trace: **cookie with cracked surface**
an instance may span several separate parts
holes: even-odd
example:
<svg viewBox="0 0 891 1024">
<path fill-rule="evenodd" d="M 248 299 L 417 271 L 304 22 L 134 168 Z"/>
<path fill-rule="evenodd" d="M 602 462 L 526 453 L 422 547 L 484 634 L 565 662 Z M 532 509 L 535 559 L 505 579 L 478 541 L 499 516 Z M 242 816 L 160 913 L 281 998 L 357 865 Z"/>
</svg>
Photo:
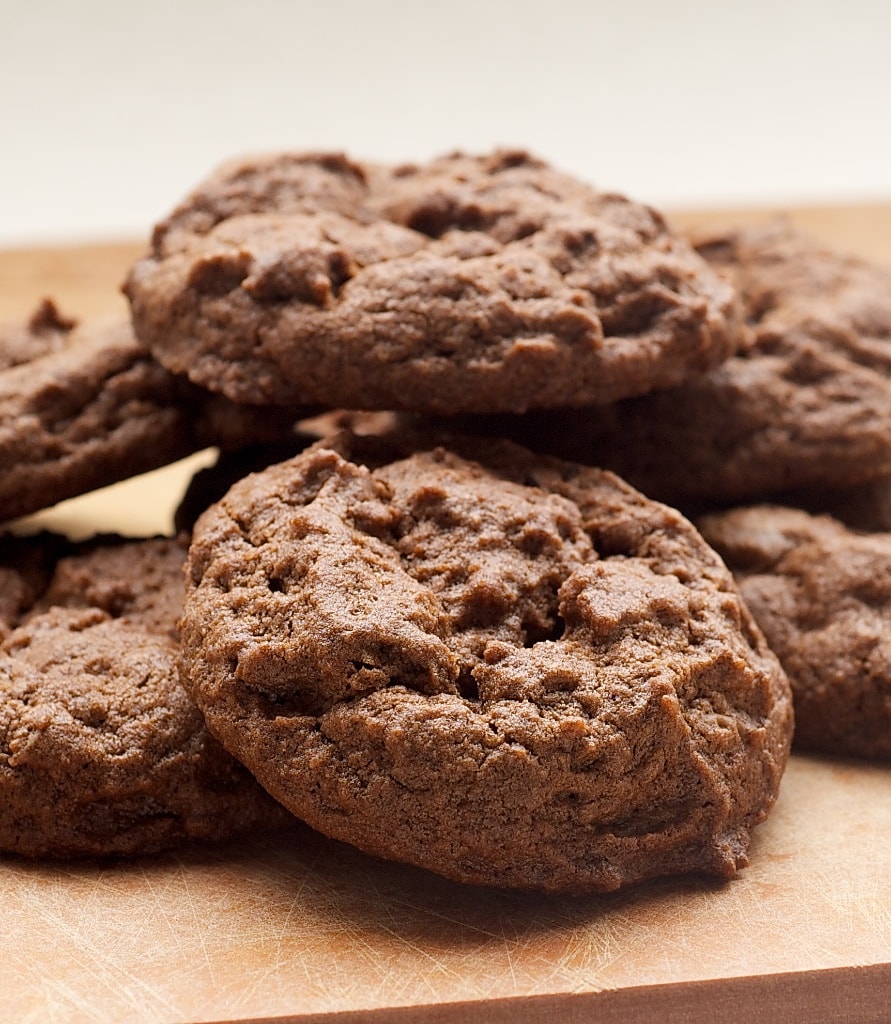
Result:
<svg viewBox="0 0 891 1024">
<path fill-rule="evenodd" d="M 545 452 L 614 470 L 647 494 L 693 512 L 712 506 L 729 506 L 776 498 L 786 492 L 850 488 L 891 474 L 891 271 L 826 247 L 784 224 L 717 233 L 695 240 L 699 251 L 717 267 L 729 271 L 737 284 L 748 326 L 747 339 L 737 354 L 709 372 L 666 391 L 587 410 L 567 410 L 465 424 L 464 428 L 503 434 Z"/>
<path fill-rule="evenodd" d="M 51 302 L 44 302 L 27 324 L 11 324 L 0 328 L 0 520 L 22 516 L 80 494 L 166 464 L 210 445 L 232 448 L 256 441 L 288 436 L 296 419 L 307 413 L 306 409 L 239 406 L 166 371 L 134 337 L 129 321 L 125 316 L 100 318 L 80 325 L 60 316 Z"/>
<path fill-rule="evenodd" d="M 5 572 L 21 579 L 26 596 L 4 609 L 5 636 L 0 647 L 0 850 L 27 856 L 64 857 L 150 853 L 191 840 L 219 840 L 251 829 L 280 826 L 293 820 L 209 734 L 200 713 L 179 682 L 177 624 L 182 602 L 182 570 L 187 548 L 183 540 L 124 541 L 113 537 L 73 546 L 58 537 L 9 538 L 17 553 L 5 559 Z M 62 554 L 53 566 L 46 565 L 56 552 Z"/>
<path fill-rule="evenodd" d="M 855 532 L 829 516 L 814 516 L 802 510 L 776 506 L 753 506 L 705 516 L 698 522 L 706 538 L 721 553 L 736 576 L 744 599 L 785 667 L 793 689 L 796 747 L 837 754 L 891 759 L 891 534 Z"/>
<path fill-rule="evenodd" d="M 739 341 L 733 290 L 652 209 L 616 195 L 602 193 L 522 152 L 498 152 L 478 158 L 454 153 L 422 166 L 386 167 L 353 162 L 338 154 L 287 153 L 229 163 L 196 190 L 154 231 L 151 249 L 131 270 L 126 286 L 138 335 L 169 368 L 238 401 L 311 403 L 343 408 L 494 412 L 603 402 L 673 384 L 724 359 Z"/>
<path fill-rule="evenodd" d="M 319 830 L 378 856 L 416 864 L 460 882 L 561 892 L 607 891 L 657 875 L 701 871 L 729 878 L 745 863 L 750 829 L 769 813 L 786 761 L 792 719 L 788 682 L 747 611 L 724 564 L 679 513 L 646 499 L 610 473 L 538 458 L 511 445 L 486 445 L 480 450 L 407 450 L 389 438 L 343 436 L 320 442 L 296 457 L 236 485 L 197 521 L 191 547 L 183 625 L 183 678 L 215 734 L 291 811 Z"/>
</svg>

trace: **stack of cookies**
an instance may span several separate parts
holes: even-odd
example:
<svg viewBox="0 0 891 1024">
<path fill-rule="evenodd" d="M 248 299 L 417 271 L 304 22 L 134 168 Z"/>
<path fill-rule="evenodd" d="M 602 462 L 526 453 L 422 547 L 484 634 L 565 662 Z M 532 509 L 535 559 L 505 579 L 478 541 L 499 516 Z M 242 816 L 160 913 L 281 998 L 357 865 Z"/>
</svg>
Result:
<svg viewBox="0 0 891 1024">
<path fill-rule="evenodd" d="M 192 486 L 178 514 L 179 537 L 127 541 L 106 537 L 77 545 L 58 537 L 8 538 L 1 554 L 0 848 L 25 855 L 127 854 L 299 820 L 372 854 L 420 866 L 460 882 L 558 892 L 608 891 L 660 875 L 701 871 L 728 879 L 746 863 L 750 834 L 774 804 L 792 740 L 793 698 L 805 708 L 804 744 L 887 757 L 891 691 L 880 658 L 883 585 L 866 583 L 844 545 L 891 545 L 810 513 L 833 492 L 891 475 L 891 391 L 883 349 L 891 329 L 891 292 L 881 271 L 818 249 L 784 229 L 684 240 L 652 209 L 581 183 L 521 151 L 477 157 L 454 153 L 421 166 L 359 165 L 338 154 L 282 154 L 225 165 L 163 220 L 125 282 L 131 319 L 75 328 L 49 304 L 1 342 L 0 515 L 10 518 L 212 444 L 230 453 Z M 846 653 L 830 670 L 819 652 L 828 642 Z M 878 640 L 867 638 L 860 606 L 868 607 Z M 848 573 L 832 572 L 828 549 Z"/>
</svg>

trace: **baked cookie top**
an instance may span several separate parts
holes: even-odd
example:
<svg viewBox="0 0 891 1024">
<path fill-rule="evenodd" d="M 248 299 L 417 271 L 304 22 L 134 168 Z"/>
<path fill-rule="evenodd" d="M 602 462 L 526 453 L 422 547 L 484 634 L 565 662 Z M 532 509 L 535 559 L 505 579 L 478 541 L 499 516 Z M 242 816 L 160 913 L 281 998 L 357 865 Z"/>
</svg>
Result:
<svg viewBox="0 0 891 1024">
<path fill-rule="evenodd" d="M 220 839 L 254 828 L 271 827 L 292 819 L 208 733 L 201 715 L 178 681 L 177 623 L 182 603 L 182 569 L 186 551 L 184 540 L 124 541 L 113 537 L 75 546 L 47 535 L 19 539 L 18 554 L 4 565 L 8 579 L 20 578 L 26 598 L 6 607 L 0 647 L 0 850 L 30 856 L 120 855 L 153 852 L 192 839 Z M 52 569 L 47 563 L 54 553 L 61 555 Z"/>
<path fill-rule="evenodd" d="M 535 415 L 476 426 L 512 436 L 542 450 L 613 469 L 647 494 L 685 508 L 763 501 L 789 491 L 850 487 L 891 473 L 891 274 L 883 268 L 827 248 L 783 223 L 716 233 L 696 240 L 698 250 L 716 267 L 730 273 L 738 288 L 748 326 L 747 339 L 737 354 L 709 372 L 666 391 L 594 409 Z"/>
<path fill-rule="evenodd" d="M 74 496 L 160 466 L 208 446 L 236 447 L 250 442 L 287 436 L 295 419 L 308 410 L 255 408 L 235 404 L 165 370 L 134 337 L 128 317 L 105 317 L 79 325 L 59 315 L 52 303 L 44 302 L 28 323 L 0 326 L 0 520 L 22 516 Z"/>
<path fill-rule="evenodd" d="M 126 285 L 137 334 L 170 369 L 238 401 L 308 403 L 359 409 L 404 409 L 424 412 L 503 411 L 605 402 L 667 386 L 722 361 L 738 342 L 734 292 L 652 209 L 617 195 L 601 193 L 526 154 L 506 151 L 478 157 L 454 153 L 420 166 L 386 167 L 356 163 L 339 154 L 285 153 L 226 164 L 155 228 L 150 252 L 133 267 Z"/>
<path fill-rule="evenodd" d="M 697 871 L 729 877 L 745 862 L 750 830 L 772 807 L 787 755 L 791 726 L 789 683 L 740 600 L 729 572 L 689 523 L 673 510 L 649 501 L 609 473 L 537 458 L 511 445 L 413 451 L 392 438 L 340 436 L 238 483 L 197 521 L 191 548 L 183 622 L 183 678 L 216 736 L 293 812 L 321 831 L 380 856 L 420 865 L 458 881 L 554 891 L 608 891 L 658 874 Z"/>
<path fill-rule="evenodd" d="M 891 754 L 891 534 L 854 532 L 830 517 L 778 506 L 753 506 L 705 516 L 698 522 L 705 536 L 724 557 L 737 578 L 745 600 L 787 671 L 793 689 L 796 746 L 830 753 L 889 758 Z"/>
</svg>

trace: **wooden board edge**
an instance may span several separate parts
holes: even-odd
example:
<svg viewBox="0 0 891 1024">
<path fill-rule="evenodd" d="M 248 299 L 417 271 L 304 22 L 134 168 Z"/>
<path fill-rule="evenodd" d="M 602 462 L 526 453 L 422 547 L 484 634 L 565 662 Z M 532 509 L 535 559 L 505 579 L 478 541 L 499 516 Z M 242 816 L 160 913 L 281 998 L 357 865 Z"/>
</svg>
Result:
<svg viewBox="0 0 891 1024">
<path fill-rule="evenodd" d="M 797 1024 L 887 1024 L 891 1010 L 891 962 L 865 966 L 822 969 L 671 984 L 647 985 L 615 990 L 520 997 L 339 1012 L 330 1012 L 208 1022 L 204 1024 L 427 1024 L 626 1024 L 715 1024 L 748 1024 L 759 1019 Z"/>
</svg>

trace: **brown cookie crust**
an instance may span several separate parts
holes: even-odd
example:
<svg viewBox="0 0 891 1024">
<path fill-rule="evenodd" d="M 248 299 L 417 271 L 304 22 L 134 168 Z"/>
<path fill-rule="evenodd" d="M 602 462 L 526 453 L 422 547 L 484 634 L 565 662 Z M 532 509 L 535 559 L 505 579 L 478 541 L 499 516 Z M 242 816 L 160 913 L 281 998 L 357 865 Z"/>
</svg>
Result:
<svg viewBox="0 0 891 1024">
<path fill-rule="evenodd" d="M 155 230 L 151 251 L 133 267 L 126 285 L 137 333 L 167 367 L 237 401 L 310 403 L 358 409 L 406 409 L 428 412 L 499 411 L 605 402 L 671 385 L 724 359 L 738 342 L 733 291 L 649 208 L 587 186 L 523 153 L 499 152 L 484 158 L 453 154 L 420 167 L 358 165 L 337 154 L 281 154 L 227 165 L 194 192 Z"/>
<path fill-rule="evenodd" d="M 798 747 L 831 753 L 886 758 L 891 755 L 891 533 L 856 533 L 829 516 L 815 516 L 801 510 L 774 506 L 754 506 L 706 516 L 698 522 L 706 538 L 721 553 L 736 576 L 745 600 L 784 666 L 792 686 L 796 720 L 795 742 Z"/>
<path fill-rule="evenodd" d="M 39 510 L 57 502 L 168 463 L 208 446 L 237 447 L 250 442 L 287 436 L 294 421 L 308 410 L 259 408 L 237 405 L 166 371 L 135 338 L 126 317 L 109 317 L 78 325 L 59 316 L 51 304 L 44 304 L 27 325 L 10 325 L 0 330 L 0 519 L 10 519 Z"/>
<path fill-rule="evenodd" d="M 0 324 L 0 372 L 64 349 L 70 332 L 76 325 L 75 321 L 62 315 L 51 300 L 45 298 L 38 305 L 27 322 Z"/>
<path fill-rule="evenodd" d="M 250 829 L 277 826 L 291 819 L 208 733 L 201 715 L 178 681 L 177 622 L 182 603 L 182 568 L 186 550 L 185 540 L 124 541 L 113 538 L 72 547 L 52 571 L 33 572 L 39 550 L 49 548 L 46 537 L 20 541 L 27 555 L 7 568 L 31 580 L 30 598 L 5 620 L 8 631 L 0 647 L 0 850 L 24 855 L 61 857 L 149 853 L 195 839 L 216 841 Z"/>
<path fill-rule="evenodd" d="M 685 519 L 641 496 L 609 473 L 535 458 L 511 446 L 490 446 L 483 465 L 439 448 L 407 455 L 372 440 L 341 437 L 238 484 L 196 523 L 183 622 L 183 679 L 219 739 L 291 810 L 319 830 L 378 855 L 419 865 L 459 881 L 554 891 L 608 891 L 658 874 L 703 871 L 729 878 L 745 862 L 750 830 L 770 810 L 786 760 L 792 721 L 788 683 L 739 598 L 728 571 Z"/>
<path fill-rule="evenodd" d="M 507 434 L 539 450 L 614 470 L 651 496 L 688 509 L 762 501 L 792 490 L 848 488 L 891 473 L 891 275 L 885 269 L 828 249 L 784 224 L 734 230 L 695 240 L 699 250 L 719 269 L 730 272 L 740 293 L 749 335 L 737 354 L 709 372 L 672 389 L 602 407 L 478 423 L 472 428 Z"/>
</svg>

